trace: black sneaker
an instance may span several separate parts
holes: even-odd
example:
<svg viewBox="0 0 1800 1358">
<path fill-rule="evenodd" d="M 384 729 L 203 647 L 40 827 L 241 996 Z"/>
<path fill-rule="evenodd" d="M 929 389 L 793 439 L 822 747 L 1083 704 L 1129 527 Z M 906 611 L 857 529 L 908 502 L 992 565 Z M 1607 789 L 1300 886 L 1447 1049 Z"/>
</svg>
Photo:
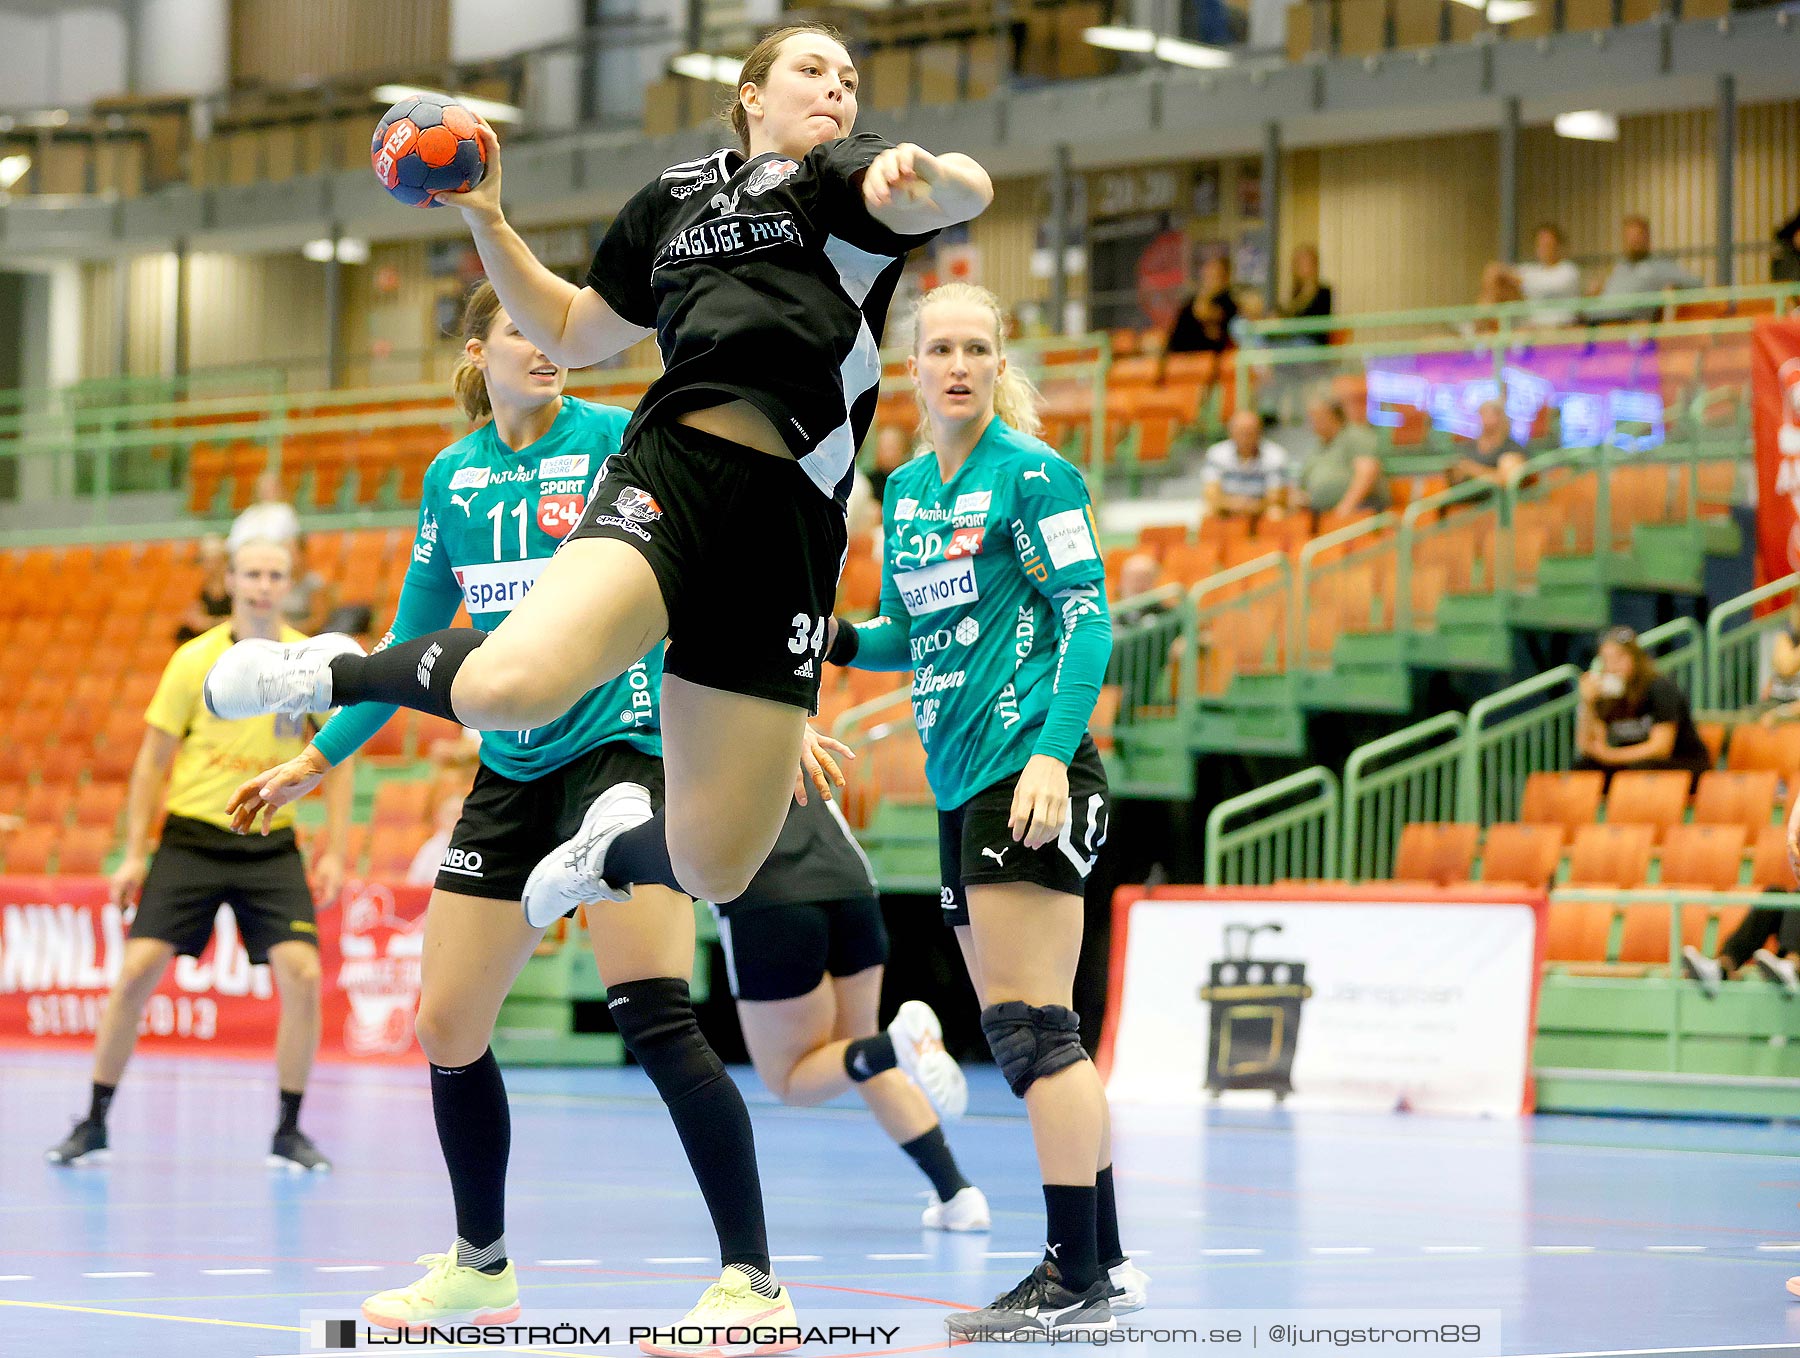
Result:
<svg viewBox="0 0 1800 1358">
<path fill-rule="evenodd" d="M 53 1164 L 68 1166 L 99 1163 L 108 1159 L 110 1154 L 105 1124 L 84 1119 L 75 1123 L 69 1135 L 60 1143 L 44 1152 L 46 1160 Z"/>
<path fill-rule="evenodd" d="M 1039 1264 L 1022 1282 L 984 1308 L 951 1314 L 946 1320 L 948 1335 L 954 1340 L 977 1342 L 1002 1336 L 1024 1335 L 1033 1332 L 1045 1335 L 1065 1333 L 1072 1330 L 1110 1330 L 1116 1325 L 1109 1297 L 1113 1286 L 1103 1274 L 1085 1293 L 1077 1294 L 1063 1286 L 1057 1266 L 1047 1261 Z"/>
<path fill-rule="evenodd" d="M 287 1169 L 291 1172 L 329 1172 L 333 1166 L 304 1132 L 295 1130 L 275 1133 L 267 1163 L 272 1167 Z"/>
</svg>

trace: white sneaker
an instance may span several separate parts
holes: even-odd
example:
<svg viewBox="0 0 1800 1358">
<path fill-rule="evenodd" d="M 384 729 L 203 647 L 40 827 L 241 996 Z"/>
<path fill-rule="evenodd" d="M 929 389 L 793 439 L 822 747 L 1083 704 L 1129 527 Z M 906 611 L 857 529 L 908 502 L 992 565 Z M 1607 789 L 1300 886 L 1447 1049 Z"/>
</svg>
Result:
<svg viewBox="0 0 1800 1358">
<path fill-rule="evenodd" d="M 1723 967 L 1717 960 L 1706 956 L 1697 948 L 1689 945 L 1682 948 L 1683 972 L 1698 984 L 1704 996 L 1709 999 L 1716 998 L 1720 992 L 1723 979 Z"/>
<path fill-rule="evenodd" d="M 1800 994 L 1800 977 L 1793 962 L 1784 956 L 1779 955 L 1766 948 L 1755 950 L 1751 959 L 1766 976 L 1781 987 L 1786 997 L 1793 998 Z"/>
<path fill-rule="evenodd" d="M 331 660 L 342 655 L 365 654 L 357 640 L 343 633 L 325 633 L 302 642 L 286 643 L 260 639 L 243 640 L 230 647 L 212 666 L 203 683 L 204 705 L 217 718 L 236 721 L 270 713 L 297 718 L 332 708 Z"/>
<path fill-rule="evenodd" d="M 930 1006 L 921 1001 L 911 1000 L 902 1004 L 886 1030 L 894 1044 L 899 1067 L 920 1087 L 942 1120 L 955 1121 L 965 1113 L 968 1101 L 967 1084 L 958 1064 L 943 1047 L 941 1023 Z"/>
<path fill-rule="evenodd" d="M 523 908 L 530 925 L 542 929 L 586 903 L 597 901 L 623 901 L 630 898 L 630 887 L 614 888 L 601 877 L 606 851 L 620 833 L 650 820 L 653 814 L 649 791 L 642 785 L 627 782 L 612 786 L 596 797 L 589 807 L 577 834 L 544 857 L 530 873 L 523 892 Z"/>
<path fill-rule="evenodd" d="M 1108 1270 L 1108 1278 L 1114 1291 L 1110 1299 L 1112 1310 L 1115 1315 L 1140 1311 L 1147 1305 L 1148 1275 L 1128 1258 Z"/>
<path fill-rule="evenodd" d="M 985 1232 L 991 1229 L 991 1218 L 988 1202 L 979 1188 L 971 1185 L 959 1190 L 947 1203 L 940 1200 L 934 1192 L 922 1216 L 923 1229 L 951 1232 Z"/>
</svg>

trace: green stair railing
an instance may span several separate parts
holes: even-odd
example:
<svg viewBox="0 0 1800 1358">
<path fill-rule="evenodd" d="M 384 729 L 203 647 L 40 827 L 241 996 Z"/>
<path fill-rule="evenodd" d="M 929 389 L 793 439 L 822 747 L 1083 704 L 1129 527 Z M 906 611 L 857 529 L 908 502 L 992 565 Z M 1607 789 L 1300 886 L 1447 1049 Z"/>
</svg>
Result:
<svg viewBox="0 0 1800 1358">
<path fill-rule="evenodd" d="M 1681 617 L 1649 630 L 1639 635 L 1639 646 L 1654 660 L 1659 671 L 1675 681 L 1694 706 L 1702 705 L 1707 672 L 1704 637 L 1699 626 L 1692 618 Z"/>
<path fill-rule="evenodd" d="M 1461 714 L 1449 711 L 1359 747 L 1347 761 L 1343 780 L 1342 875 L 1351 882 L 1391 877 L 1402 826 L 1413 821 L 1444 822 L 1457 820 L 1466 720 Z"/>
<path fill-rule="evenodd" d="M 1762 696 L 1763 653 L 1766 638 L 1785 627 L 1788 609 L 1800 584 L 1800 574 L 1790 574 L 1720 605 L 1711 612 L 1706 623 L 1707 680 L 1703 707 L 1720 712 L 1747 709 L 1758 703 Z"/>
<path fill-rule="evenodd" d="M 1563 665 L 1476 702 L 1469 710 L 1465 732 L 1457 819 L 1483 825 L 1516 819 L 1528 774 L 1538 770 L 1568 768 L 1574 759 L 1579 672 L 1573 665 Z"/>
<path fill-rule="evenodd" d="M 1339 782 L 1330 771 L 1316 766 L 1218 804 L 1209 815 L 1206 827 L 1205 885 L 1266 885 L 1278 880 L 1334 878 L 1339 874 Z"/>
</svg>

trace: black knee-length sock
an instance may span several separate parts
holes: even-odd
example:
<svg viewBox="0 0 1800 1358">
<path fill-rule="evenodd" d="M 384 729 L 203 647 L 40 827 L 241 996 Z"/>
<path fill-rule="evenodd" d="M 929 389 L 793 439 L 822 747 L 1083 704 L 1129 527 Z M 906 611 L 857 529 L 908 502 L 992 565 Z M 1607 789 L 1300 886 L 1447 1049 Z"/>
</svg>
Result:
<svg viewBox="0 0 1800 1358">
<path fill-rule="evenodd" d="M 430 1065 L 432 1105 L 440 1144 L 452 1186 L 458 1237 L 456 1261 L 464 1266 L 493 1269 L 505 1264 L 504 1227 L 505 1182 L 510 1148 L 510 1115 L 502 1073 L 491 1049 L 470 1065 L 453 1068 Z"/>
<path fill-rule="evenodd" d="M 1046 1260 L 1055 1264 L 1067 1288 L 1077 1293 L 1084 1292 L 1098 1280 L 1099 1270 L 1096 1255 L 1096 1189 L 1090 1186 L 1043 1185 L 1047 1223 Z"/>
<path fill-rule="evenodd" d="M 664 812 L 658 811 L 649 821 L 620 833 L 608 847 L 602 871 L 603 878 L 611 885 L 654 884 L 677 890 L 683 890 L 673 871 L 667 841 Z"/>
<path fill-rule="evenodd" d="M 960 1170 L 939 1124 L 911 1141 L 901 1144 L 900 1149 L 909 1156 L 931 1182 L 939 1202 L 947 1203 L 963 1189 L 970 1186 Z"/>
<path fill-rule="evenodd" d="M 458 721 L 449 701 L 454 679 L 469 655 L 486 641 L 488 634 L 471 628 L 443 630 L 391 645 L 368 656 L 340 656 L 331 661 L 333 706 L 362 702 L 381 702 L 409 708 Z"/>
<path fill-rule="evenodd" d="M 1109 1270 L 1125 1260 L 1126 1256 L 1121 1244 L 1114 1184 L 1113 1166 L 1109 1165 L 1099 1171 L 1096 1180 L 1096 1242 L 1098 1263 L 1103 1270 Z"/>
</svg>

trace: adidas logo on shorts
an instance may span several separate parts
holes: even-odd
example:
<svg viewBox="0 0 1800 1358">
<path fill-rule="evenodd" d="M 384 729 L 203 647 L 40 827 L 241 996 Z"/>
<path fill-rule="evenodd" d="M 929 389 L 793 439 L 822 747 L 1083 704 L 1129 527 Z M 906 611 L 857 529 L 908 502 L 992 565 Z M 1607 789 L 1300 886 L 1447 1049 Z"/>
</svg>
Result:
<svg viewBox="0 0 1800 1358">
<path fill-rule="evenodd" d="M 801 665 L 794 670 L 795 677 L 810 678 L 815 677 L 815 668 L 813 659 L 809 656 Z"/>
</svg>

